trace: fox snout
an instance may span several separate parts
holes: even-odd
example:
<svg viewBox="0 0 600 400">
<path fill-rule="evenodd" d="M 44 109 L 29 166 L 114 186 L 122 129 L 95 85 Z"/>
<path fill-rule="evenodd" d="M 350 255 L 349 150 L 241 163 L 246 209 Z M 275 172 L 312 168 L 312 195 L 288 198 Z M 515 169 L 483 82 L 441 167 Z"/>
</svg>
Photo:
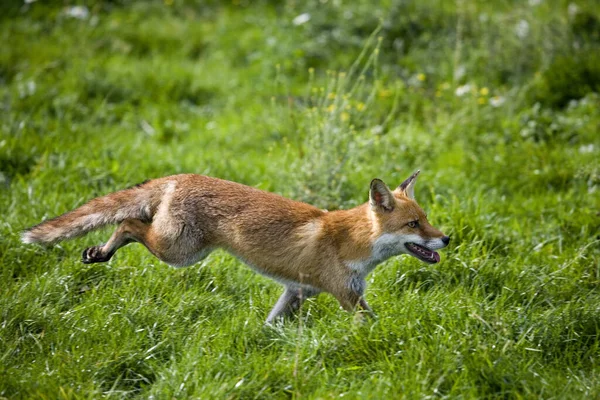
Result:
<svg viewBox="0 0 600 400">
<path fill-rule="evenodd" d="M 430 239 L 425 239 L 423 244 L 430 249 L 434 250 L 438 249 L 442 249 L 448 245 L 450 241 L 450 237 L 445 235 L 444 236 L 436 238 Z"/>
</svg>

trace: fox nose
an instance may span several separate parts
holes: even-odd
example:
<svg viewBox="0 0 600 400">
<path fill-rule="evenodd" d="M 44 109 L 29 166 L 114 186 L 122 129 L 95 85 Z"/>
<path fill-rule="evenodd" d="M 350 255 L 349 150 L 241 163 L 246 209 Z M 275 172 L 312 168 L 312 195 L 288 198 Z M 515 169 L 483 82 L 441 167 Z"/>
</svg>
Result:
<svg viewBox="0 0 600 400">
<path fill-rule="evenodd" d="M 441 238 L 442 242 L 446 245 L 448 245 L 450 241 L 450 237 L 446 236 L 445 236 Z"/>
</svg>

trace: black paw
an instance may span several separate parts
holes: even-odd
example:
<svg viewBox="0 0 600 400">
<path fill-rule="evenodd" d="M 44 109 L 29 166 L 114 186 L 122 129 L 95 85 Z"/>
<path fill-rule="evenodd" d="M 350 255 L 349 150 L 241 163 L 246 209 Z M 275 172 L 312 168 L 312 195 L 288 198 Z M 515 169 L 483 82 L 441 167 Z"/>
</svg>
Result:
<svg viewBox="0 0 600 400">
<path fill-rule="evenodd" d="M 103 254 L 102 249 L 101 251 L 102 246 L 94 246 L 88 248 L 83 251 L 82 256 L 82 263 L 88 264 L 109 261 L 110 257 Z"/>
</svg>

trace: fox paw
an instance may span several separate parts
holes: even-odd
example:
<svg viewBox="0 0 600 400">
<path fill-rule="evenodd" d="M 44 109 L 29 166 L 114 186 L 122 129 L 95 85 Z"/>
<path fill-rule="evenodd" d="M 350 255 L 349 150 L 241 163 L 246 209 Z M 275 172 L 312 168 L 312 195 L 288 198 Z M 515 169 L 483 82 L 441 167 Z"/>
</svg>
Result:
<svg viewBox="0 0 600 400">
<path fill-rule="evenodd" d="M 88 264 L 108 261 L 111 257 L 105 255 L 102 250 L 102 246 L 94 246 L 85 249 L 82 254 L 82 263 Z"/>
</svg>

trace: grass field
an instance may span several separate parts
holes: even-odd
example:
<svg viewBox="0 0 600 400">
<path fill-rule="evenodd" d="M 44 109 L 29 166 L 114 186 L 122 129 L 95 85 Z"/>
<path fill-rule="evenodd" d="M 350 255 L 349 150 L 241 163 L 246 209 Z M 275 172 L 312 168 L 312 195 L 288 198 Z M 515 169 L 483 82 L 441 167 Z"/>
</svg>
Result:
<svg viewBox="0 0 600 400">
<path fill-rule="evenodd" d="M 145 398 L 600 398 L 600 14 L 600 3 L 593 1 L 367 1 L 196 1 L 88 1 L 75 9 L 66 1 L 4 2 L 0 25 L 0 276 L 0 398 Z M 155 177 L 185 172 L 206 174 L 251 185 L 330 209 L 352 207 L 367 200 L 369 180 L 378 177 L 395 186 L 418 168 L 422 171 L 415 193 L 431 222 L 453 238 L 439 264 L 428 266 L 407 255 L 391 259 L 371 273 L 366 297 L 380 318 L 360 326 L 327 294 L 308 302 L 300 315 L 274 328 L 262 326 L 282 287 L 254 273 L 233 257 L 219 250 L 197 266 L 176 270 L 156 260 L 140 245 L 127 246 L 106 264 L 83 265 L 79 260 L 82 249 L 107 240 L 109 229 L 49 248 L 19 243 L 20 230 L 71 209 L 92 198 Z"/>
</svg>

